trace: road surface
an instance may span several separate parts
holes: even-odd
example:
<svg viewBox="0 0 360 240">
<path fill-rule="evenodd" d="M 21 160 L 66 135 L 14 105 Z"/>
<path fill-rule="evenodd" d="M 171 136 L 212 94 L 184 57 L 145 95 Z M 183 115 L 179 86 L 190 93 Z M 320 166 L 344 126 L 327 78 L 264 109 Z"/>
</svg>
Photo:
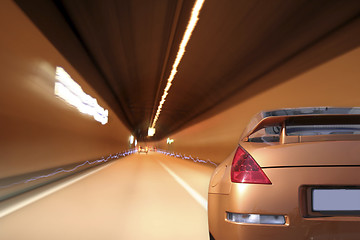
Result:
<svg viewBox="0 0 360 240">
<path fill-rule="evenodd" d="M 198 163 L 168 156 L 159 153 L 149 152 L 149 154 L 134 154 L 113 162 L 89 175 L 50 194 L 26 205 L 0 218 L 0 239 L 12 240 L 31 239 L 53 239 L 84 239 L 104 240 L 118 239 L 133 240 L 142 239 L 167 240 L 186 239 L 203 240 L 208 239 L 207 212 L 206 208 L 208 183 L 214 167 L 208 164 Z"/>
</svg>

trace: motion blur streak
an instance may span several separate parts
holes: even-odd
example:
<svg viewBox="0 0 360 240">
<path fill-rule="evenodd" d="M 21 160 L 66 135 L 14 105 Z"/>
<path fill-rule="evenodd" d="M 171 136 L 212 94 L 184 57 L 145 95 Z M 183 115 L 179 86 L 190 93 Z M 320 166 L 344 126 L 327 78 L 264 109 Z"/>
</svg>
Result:
<svg viewBox="0 0 360 240">
<path fill-rule="evenodd" d="M 14 212 L 32 203 L 41 199 L 74 183 L 82 179 L 103 169 L 104 168 L 109 166 L 110 165 L 107 165 L 100 167 L 93 170 L 76 176 L 77 177 L 67 179 L 59 184 L 53 187 L 51 187 L 45 190 L 35 194 L 31 197 L 22 199 L 23 200 L 18 201 L 14 201 L 14 204 L 10 204 L 6 207 L 1 207 L 0 210 L 0 218 L 1 218 Z"/>
<path fill-rule="evenodd" d="M 215 166 L 217 166 L 217 164 L 216 163 L 209 160 L 203 160 L 196 157 L 197 158 L 192 157 L 191 155 L 189 156 L 184 155 L 176 153 L 171 153 L 164 150 L 160 150 L 160 149 L 156 151 L 158 152 L 172 157 L 180 158 L 186 160 L 191 160 L 196 163 L 203 163 L 207 164 L 207 163 L 211 164 Z"/>
<path fill-rule="evenodd" d="M 66 169 L 60 168 L 51 173 L 37 176 L 17 182 L 6 185 L 0 185 L 0 189 L 11 187 L 15 185 L 26 183 L 45 178 L 51 177 L 57 174 L 62 173 L 68 173 L 73 172 L 82 167 L 86 165 L 92 165 L 98 163 L 104 163 L 109 161 L 110 160 L 119 159 L 117 158 L 128 156 L 126 155 L 132 154 L 136 152 L 136 150 L 129 150 L 131 151 L 126 151 L 122 153 L 118 153 L 113 155 L 109 155 L 108 157 L 97 160 L 91 161 L 86 161 L 70 169 Z"/>
<path fill-rule="evenodd" d="M 90 115 L 97 121 L 104 125 L 108 122 L 108 111 L 101 107 L 97 102 L 97 100 L 84 92 L 79 84 L 74 81 L 71 77 L 64 69 L 60 67 L 56 67 L 56 79 L 54 91 L 56 96 L 58 96 L 63 99 L 68 103 L 75 107 L 82 113 Z"/>
<path fill-rule="evenodd" d="M 180 44 L 176 59 L 173 65 L 171 73 L 167 81 L 167 84 L 165 88 L 160 102 L 158 106 L 157 111 L 152 124 L 151 128 L 155 128 L 156 123 L 158 119 L 163 105 L 166 100 L 167 95 L 170 88 L 172 84 L 172 82 L 177 72 L 177 68 L 185 52 L 185 49 L 187 44 L 196 25 L 199 19 L 198 17 L 201 9 L 205 0 L 197 0 L 192 10 L 191 17 L 188 24 L 182 40 Z"/>
</svg>

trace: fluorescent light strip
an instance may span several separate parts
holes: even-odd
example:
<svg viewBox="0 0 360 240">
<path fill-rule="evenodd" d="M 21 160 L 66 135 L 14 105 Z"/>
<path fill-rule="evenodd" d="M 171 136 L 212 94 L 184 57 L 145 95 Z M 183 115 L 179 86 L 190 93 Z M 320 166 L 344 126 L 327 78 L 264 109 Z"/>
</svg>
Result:
<svg viewBox="0 0 360 240">
<path fill-rule="evenodd" d="M 102 166 L 92 170 L 88 172 L 82 173 L 72 178 L 61 181 L 61 183 L 54 183 L 54 186 L 49 187 L 47 185 L 46 190 L 40 189 L 34 191 L 36 192 L 32 195 L 29 195 L 33 193 L 28 193 L 25 197 L 21 195 L 18 201 L 17 197 L 14 202 L 10 202 L 6 205 L 0 209 L 0 218 L 1 218 L 14 212 L 30 204 L 48 196 L 49 195 L 54 193 L 74 183 L 79 181 L 84 178 L 89 176 L 105 168 L 106 167 L 110 166 L 110 164 L 108 165 Z"/>
<path fill-rule="evenodd" d="M 168 92 L 172 84 L 172 82 L 177 72 L 177 68 L 185 52 L 185 49 L 188 42 L 196 25 L 199 18 L 198 17 L 203 4 L 205 0 L 197 0 L 192 10 L 192 13 L 184 35 L 178 50 L 177 56 L 173 65 L 171 73 L 167 81 L 167 84 L 165 88 L 160 102 L 158 106 L 157 111 L 152 124 L 151 128 L 155 128 L 156 123 L 159 117 L 163 104 L 165 103 Z"/>
<path fill-rule="evenodd" d="M 90 115 L 97 121 L 104 125 L 108 122 L 108 111 L 103 108 L 98 104 L 96 99 L 87 94 L 82 90 L 81 86 L 74 81 L 71 77 L 64 69 L 60 67 L 56 67 L 56 79 L 54 91 L 56 95 L 63 99 L 71 105 L 75 107 L 82 113 Z"/>
<path fill-rule="evenodd" d="M 114 154 L 115 155 L 110 155 L 106 158 L 104 157 L 100 159 L 92 161 L 86 161 L 70 169 L 67 169 L 59 168 L 52 172 L 41 175 L 31 177 L 31 178 L 26 179 L 6 185 L 0 185 L 0 190 L 2 189 L 9 188 L 16 185 L 24 184 L 35 181 L 43 179 L 50 178 L 56 175 L 63 173 L 69 173 L 74 172 L 80 168 L 86 165 L 90 166 L 91 165 L 99 163 L 105 163 L 112 160 L 117 159 L 121 158 L 119 157 L 124 157 L 131 154 L 135 153 L 137 151 L 134 149 L 120 153 Z"/>
<path fill-rule="evenodd" d="M 195 163 L 203 163 L 207 164 L 208 163 L 214 165 L 215 167 L 219 165 L 218 164 L 209 160 L 203 160 L 196 157 L 195 158 L 190 155 L 190 156 L 183 155 L 178 153 L 171 153 L 167 151 L 159 149 L 156 151 L 158 152 L 168 156 L 179 158 L 186 160 L 191 160 Z"/>
</svg>

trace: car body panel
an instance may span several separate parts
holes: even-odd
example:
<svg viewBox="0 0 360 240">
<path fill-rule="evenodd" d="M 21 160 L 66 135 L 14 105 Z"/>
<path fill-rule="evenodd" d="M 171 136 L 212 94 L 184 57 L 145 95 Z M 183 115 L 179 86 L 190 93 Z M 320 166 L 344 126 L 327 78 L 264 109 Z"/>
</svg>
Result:
<svg viewBox="0 0 360 240">
<path fill-rule="evenodd" d="M 214 238 L 218 240 L 245 239 L 254 239 L 258 240 L 269 239 L 297 239 L 301 240 L 338 239 L 351 240 L 360 239 L 360 205 L 354 205 L 354 209 L 343 211 L 341 207 L 346 205 L 347 199 L 340 197 L 332 201 L 339 207 L 338 211 L 316 211 L 312 206 L 314 189 L 324 189 L 337 194 L 346 191 L 360 195 L 360 108 L 309 108 L 277 110 L 260 113 L 253 118 L 241 137 L 239 143 L 240 154 L 236 154 L 236 149 L 215 170 L 210 181 L 208 199 L 208 210 L 209 230 Z M 243 178 L 233 178 L 236 183 L 232 181 L 231 172 L 234 155 L 237 159 L 234 170 L 246 174 L 263 172 L 271 183 L 262 181 L 249 182 Z M 248 216 L 270 216 L 284 216 L 285 222 L 263 224 L 259 221 L 243 223 Z M 239 217 L 227 219 L 227 213 Z M 328 200 L 324 199 L 319 202 L 325 206 Z M 252 168 L 254 162 L 261 167 Z M 321 190 L 317 192 L 327 192 Z"/>
<path fill-rule="evenodd" d="M 212 175 L 209 185 L 209 193 L 228 194 L 229 194 L 231 186 L 230 175 L 231 165 L 233 157 L 234 157 L 235 151 L 233 151 L 226 159 L 226 160 L 221 163 L 215 170 Z"/>
<path fill-rule="evenodd" d="M 356 167 L 314 167 L 274 168 L 264 169 L 265 173 L 272 182 L 272 185 L 231 183 L 229 194 L 219 194 L 209 193 L 208 205 L 209 227 L 215 239 L 272 239 L 268 236 L 276 236 L 276 240 L 287 239 L 359 239 L 360 235 L 360 216 L 310 217 L 306 216 L 306 198 L 301 195 L 301 188 L 305 186 L 312 187 L 337 187 L 352 186 L 356 183 L 360 183 L 360 166 Z M 274 225 L 252 224 L 235 223 L 226 221 L 226 212 L 278 215 L 285 215 L 287 220 L 285 225 Z M 338 180 L 334 186 L 334 176 Z"/>
<path fill-rule="evenodd" d="M 336 165 L 356 165 L 360 164 L 360 135 L 359 137 L 359 141 L 336 141 L 314 142 L 287 144 L 278 144 L 272 145 L 260 143 L 250 143 L 246 142 L 240 144 L 255 160 L 261 167 L 297 166 Z"/>
</svg>

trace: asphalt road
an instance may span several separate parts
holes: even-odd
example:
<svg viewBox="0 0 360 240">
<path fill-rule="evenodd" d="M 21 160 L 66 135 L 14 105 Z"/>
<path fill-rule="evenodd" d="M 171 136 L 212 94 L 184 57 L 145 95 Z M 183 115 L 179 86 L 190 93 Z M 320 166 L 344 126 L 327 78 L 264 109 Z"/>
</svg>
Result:
<svg viewBox="0 0 360 240">
<path fill-rule="evenodd" d="M 12 240 L 31 239 L 78 239 L 104 239 L 108 240 L 115 239 L 135 240 L 139 239 L 174 240 L 178 239 L 197 240 L 208 239 L 207 212 L 206 208 L 208 183 L 214 167 L 208 165 L 171 157 L 158 153 L 149 152 L 149 154 L 134 154 L 116 161 L 71 183 L 36 200 L 0 218 L 0 239 Z"/>
</svg>

